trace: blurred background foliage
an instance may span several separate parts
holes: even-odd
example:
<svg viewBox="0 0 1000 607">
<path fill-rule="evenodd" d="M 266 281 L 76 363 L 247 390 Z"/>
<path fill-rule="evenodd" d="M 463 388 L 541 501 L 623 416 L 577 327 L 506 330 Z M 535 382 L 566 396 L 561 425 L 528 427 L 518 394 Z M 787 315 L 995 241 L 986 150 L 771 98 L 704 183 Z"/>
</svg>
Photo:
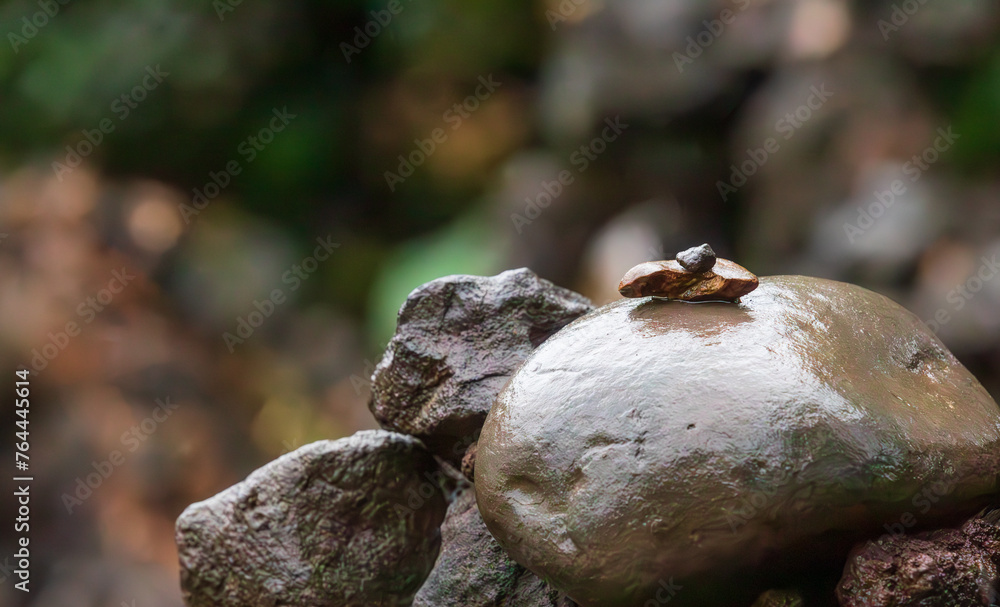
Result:
<svg viewBox="0 0 1000 607">
<path fill-rule="evenodd" d="M 382 25 L 389 1 L 9 1 L 0 4 L 0 184 L 0 370 L 31 362 L 108 282 L 115 269 L 126 268 L 138 277 L 35 375 L 32 441 L 39 484 L 34 593 L 14 593 L 8 570 L 0 568 L 0 599 L 8 605 L 179 605 L 172 523 L 183 507 L 231 485 L 268 460 L 313 439 L 339 437 L 374 424 L 365 406 L 368 378 L 408 291 L 427 280 L 451 273 L 489 274 L 521 265 L 603 303 L 616 298 L 616 283 L 628 266 L 704 242 L 759 274 L 802 273 L 856 282 L 894 298 L 928 321 L 944 310 L 937 333 L 994 394 L 1000 396 L 1000 281 L 984 281 L 969 298 L 955 292 L 1000 251 L 1000 8 L 992 1 L 711 0 L 551 0 L 517 1 L 399 0 L 400 10 Z M 169 395 L 181 406 L 71 514 L 64 500 L 109 452 L 124 449 L 121 435 Z M 290 298 L 232 353 L 224 339 L 277 287 Z M 281 278 L 328 236 L 341 246 L 294 290 Z M 771 137 L 781 144 L 734 193 L 722 197 L 719 185 Z M 897 178 L 907 190 L 859 236 L 847 230 Z M 234 160 L 242 170 L 187 222 L 182 209 Z M 914 181 L 904 170 L 949 126 L 959 137 Z M 295 118 L 250 160 L 241 147 L 285 107 Z M 778 123 L 823 85 L 833 94 L 786 138 Z M 447 137 L 399 184 L 386 180 L 437 128 Z M 73 171 L 55 171 L 103 120 L 115 127 Z M 149 70 L 168 74 L 131 107 L 122 105 Z M 616 117 L 628 128 L 598 151 L 594 141 Z M 726 8 L 736 16 L 715 36 L 703 37 Z M 549 193 L 562 170 L 574 179 L 541 207 Z M 499 84 L 479 98 L 471 97 L 490 77 Z M 582 169 L 581 145 L 594 156 Z"/>
</svg>

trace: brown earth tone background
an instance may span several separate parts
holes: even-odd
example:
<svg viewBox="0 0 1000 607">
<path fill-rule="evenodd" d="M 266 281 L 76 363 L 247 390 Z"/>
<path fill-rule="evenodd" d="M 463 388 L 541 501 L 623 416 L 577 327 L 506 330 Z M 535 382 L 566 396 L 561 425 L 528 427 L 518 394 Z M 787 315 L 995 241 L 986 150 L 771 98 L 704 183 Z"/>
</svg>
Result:
<svg viewBox="0 0 1000 607">
<path fill-rule="evenodd" d="M 13 384 L 19 365 L 31 367 L 31 594 L 14 591 L 12 532 L 0 534 L 0 606 L 175 607 L 181 605 L 173 528 L 180 510 L 235 483 L 280 454 L 320 438 L 338 438 L 376 425 L 367 408 L 369 381 L 407 292 L 432 278 L 455 273 L 489 274 L 524 266 L 601 304 L 615 300 L 618 281 L 629 267 L 703 242 L 759 275 L 805 274 L 853 282 L 891 297 L 923 318 L 996 398 L 1000 387 L 1000 8 L 986 0 L 955 2 L 811 0 L 623 0 L 324 2 L 9 1 L 0 9 L 0 304 L 0 377 Z M 13 399 L 0 408 L 5 479 L 12 470 Z M 15 503 L 0 499 L 0 522 L 9 530 Z"/>
</svg>

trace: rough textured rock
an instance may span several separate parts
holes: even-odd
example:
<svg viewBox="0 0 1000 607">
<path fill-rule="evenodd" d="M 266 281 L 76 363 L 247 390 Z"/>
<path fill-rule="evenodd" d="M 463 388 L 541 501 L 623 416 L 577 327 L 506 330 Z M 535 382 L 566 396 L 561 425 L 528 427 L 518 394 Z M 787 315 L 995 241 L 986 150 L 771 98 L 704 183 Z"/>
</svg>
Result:
<svg viewBox="0 0 1000 607">
<path fill-rule="evenodd" d="M 804 602 L 802 597 L 797 591 L 791 590 L 768 590 L 759 596 L 751 607 L 804 607 Z"/>
<path fill-rule="evenodd" d="M 313 443 L 284 456 L 251 474 L 245 481 L 205 501 L 189 506 L 177 521 L 177 533 L 184 598 L 188 607 L 334 607 L 407 606 L 432 568 L 440 545 L 440 526 L 447 508 L 444 479 L 432 455 L 414 438 L 383 431 L 365 431 L 345 439 Z"/>
<path fill-rule="evenodd" d="M 725 259 L 718 259 L 710 271 L 697 273 L 686 270 L 675 260 L 645 262 L 630 269 L 622 279 L 619 285 L 619 291 L 624 297 L 633 298 L 652 296 L 689 301 L 734 301 L 757 288 L 758 278 L 740 265 Z"/>
<path fill-rule="evenodd" d="M 384 356 L 374 372 L 370 408 L 383 427 L 419 437 L 436 454 L 458 466 L 467 447 L 477 438 L 483 422 L 496 396 L 511 374 L 535 347 L 555 331 L 594 308 L 588 299 L 571 291 L 560 288 L 524 268 L 504 272 L 494 277 L 450 276 L 427 283 L 412 292 L 400 310 L 396 334 L 388 345 Z"/>
<path fill-rule="evenodd" d="M 971 519 L 959 530 L 943 530 L 911 536 L 901 535 L 885 535 L 873 542 L 868 542 L 856 548 L 848 561 L 836 593 L 842 607 L 987 607 L 996 604 L 998 583 L 997 564 L 1000 559 L 1000 515 L 999 511 L 982 518 Z"/>
<path fill-rule="evenodd" d="M 760 595 L 751 607 L 801 607 L 805 604 L 800 594 L 793 590 L 770 590 Z"/>
<path fill-rule="evenodd" d="M 470 445 L 462 459 L 461 466 L 461 472 L 465 478 L 474 483 L 474 475 L 476 455 L 478 446 L 478 443 L 474 443 Z"/>
<path fill-rule="evenodd" d="M 717 258 L 715 252 L 707 243 L 699 246 L 690 248 L 677 254 L 676 259 L 682 268 L 690 272 L 700 273 L 708 271 L 715 265 Z"/>
<path fill-rule="evenodd" d="M 442 548 L 434 569 L 414 600 L 413 607 L 445 607 L 455 605 L 466 607 L 572 607 L 574 603 L 533 574 L 512 560 L 489 533 L 477 509 L 474 490 L 470 488 L 462 492 L 450 507 L 442 529 Z"/>
<path fill-rule="evenodd" d="M 916 317 L 885 297 L 855 286 L 811 277 L 768 277 L 739 303 L 692 304 L 651 298 L 620 300 L 574 322 L 537 349 L 501 392 L 479 439 L 475 476 L 480 508 L 488 528 L 512 557 L 586 607 L 633 606 L 649 600 L 659 580 L 674 578 L 683 587 L 672 604 L 723 604 L 732 597 L 705 599 L 715 587 L 751 592 L 744 605 L 765 589 L 762 572 L 816 566 L 816 559 L 844 559 L 853 544 L 883 534 L 882 526 L 915 511 L 916 496 L 947 480 L 948 489 L 919 511 L 919 526 L 946 527 L 974 513 L 996 489 L 1000 461 L 1000 409 L 980 384 Z M 741 576 L 742 583 L 722 583 L 722 575 Z"/>
</svg>

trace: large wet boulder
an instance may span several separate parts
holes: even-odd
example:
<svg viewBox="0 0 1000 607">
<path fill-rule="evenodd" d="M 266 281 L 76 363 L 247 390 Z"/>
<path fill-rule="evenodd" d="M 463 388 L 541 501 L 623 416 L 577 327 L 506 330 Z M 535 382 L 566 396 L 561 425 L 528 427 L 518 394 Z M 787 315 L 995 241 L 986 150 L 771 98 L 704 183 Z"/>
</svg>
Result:
<svg viewBox="0 0 1000 607">
<path fill-rule="evenodd" d="M 490 534 L 482 520 L 477 507 L 474 489 L 466 488 L 451 505 L 442 528 L 442 548 L 435 567 L 414 600 L 413 607 L 443 607 L 453 605 L 467 607 L 575 607 L 574 603 L 535 575 L 511 559 Z"/>
<path fill-rule="evenodd" d="M 384 431 L 364 431 L 344 440 L 315 442 L 286 455 L 254 472 L 243 482 L 207 500 L 189 506 L 179 518 L 177 528 L 183 594 L 187 607 L 407 607 L 432 568 L 440 546 L 440 527 L 447 509 L 446 491 L 451 489 L 432 455 L 414 438 Z"/>
<path fill-rule="evenodd" d="M 916 527 L 950 525 L 974 513 L 997 488 L 1000 454 L 1000 409 L 981 385 L 916 317 L 887 298 L 855 286 L 815 278 L 767 277 L 739 303 L 690 303 L 647 298 L 620 300 L 581 318 L 541 345 L 515 374 L 499 396 L 479 439 L 474 475 L 480 510 L 489 529 L 511 556 L 586 607 L 629 607 L 655 601 L 664 584 L 678 589 L 670 605 L 751 603 L 757 594 L 786 580 L 767 580 L 768 574 L 815 566 L 818 559 L 844 559 L 853 543 L 881 535 L 883 527 L 915 512 L 922 492 L 947 481 L 950 489 L 920 511 Z"/>
<path fill-rule="evenodd" d="M 877 540 L 864 543 L 853 550 L 836 590 L 841 607 L 991 607 L 997 604 L 999 578 L 997 565 L 1000 560 L 1000 511 L 995 511 L 983 517 L 973 518 L 959 529 L 940 530 L 910 536 L 900 532 L 884 535 Z"/>
<path fill-rule="evenodd" d="M 593 309 L 589 300 L 579 294 L 559 287 L 524 268 L 489 277 L 458 275 L 438 279 L 421 286 L 411 293 L 399 312 L 397 329 L 373 375 L 370 409 L 383 427 L 420 438 L 435 453 L 458 467 L 467 447 L 476 440 L 486 416 L 498 393 L 513 372 L 538 345 L 568 323 Z"/>
</svg>

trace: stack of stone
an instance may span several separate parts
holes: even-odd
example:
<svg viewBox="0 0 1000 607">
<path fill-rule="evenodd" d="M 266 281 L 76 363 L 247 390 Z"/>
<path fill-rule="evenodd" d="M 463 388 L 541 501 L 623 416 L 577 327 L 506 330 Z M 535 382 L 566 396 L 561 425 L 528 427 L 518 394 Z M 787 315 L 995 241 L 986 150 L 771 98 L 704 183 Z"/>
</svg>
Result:
<svg viewBox="0 0 1000 607">
<path fill-rule="evenodd" d="M 795 492 L 794 515 L 784 516 L 779 499 L 740 532 L 749 537 L 734 557 L 735 535 L 728 542 L 686 531 L 634 559 L 617 558 L 630 546 L 687 526 L 698 530 L 725 496 L 695 502 L 685 511 L 675 504 L 686 492 L 708 488 L 715 477 L 689 482 L 694 470 L 677 470 L 673 480 L 659 474 L 655 457 L 644 459 L 656 482 L 619 491 L 629 508 L 602 514 L 597 495 L 541 521 L 535 510 L 570 492 L 559 482 L 531 485 L 529 472 L 554 452 L 567 459 L 582 449 L 597 448 L 608 463 L 597 483 L 610 495 L 618 480 L 638 477 L 614 452 L 633 459 L 647 447 L 669 461 L 703 430 L 732 420 L 707 413 L 696 424 L 647 416 L 655 432 L 680 423 L 686 438 L 663 442 L 642 428 L 634 450 L 609 450 L 610 424 L 644 417 L 635 411 L 617 417 L 613 401 L 592 396 L 604 390 L 617 399 L 635 389 L 633 375 L 616 372 L 613 361 L 633 361 L 643 347 L 662 357 L 649 340 L 675 329 L 688 341 L 671 341 L 673 357 L 639 365 L 660 379 L 671 374 L 674 359 L 706 355 L 692 334 L 716 344 L 714 333 L 703 330 L 707 319 L 729 328 L 732 349 L 762 333 L 735 334 L 753 322 L 781 328 L 751 354 L 750 368 L 766 369 L 781 347 L 774 336 L 784 336 L 793 351 L 810 349 L 816 336 L 854 347 L 856 331 L 869 336 L 865 348 L 886 354 L 870 366 L 884 379 L 901 375 L 930 394 L 923 399 L 900 383 L 880 410 L 882 425 L 865 431 L 879 445 L 937 435 L 935 430 L 894 430 L 895 417 L 922 415 L 959 430 L 934 448 L 947 455 L 952 441 L 960 443 L 954 457 L 933 459 L 928 470 L 946 469 L 962 477 L 927 498 L 935 501 L 954 493 L 954 512 L 966 512 L 996 488 L 1000 411 L 973 378 L 895 303 L 849 285 L 799 277 L 764 277 L 756 294 L 757 278 L 704 247 L 683 252 L 676 262 L 651 262 L 634 268 L 621 283 L 622 294 L 642 299 L 615 303 L 580 321 L 526 360 L 544 340 L 594 308 L 584 296 L 555 286 L 523 268 L 492 277 L 452 276 L 416 288 L 400 310 L 397 330 L 374 374 L 371 410 L 385 429 L 308 445 L 254 472 L 245 481 L 184 511 L 177 524 L 183 594 L 188 607 L 452 607 L 575 607 L 565 589 L 586 607 L 670 605 L 782 607 L 841 605 L 845 607 L 992 606 L 1000 576 L 1000 513 L 987 510 L 958 529 L 906 534 L 915 521 L 905 512 L 888 535 L 856 545 L 834 589 L 847 550 L 831 549 L 831 536 L 816 532 L 832 517 L 821 491 Z M 885 486 L 919 476 L 920 456 L 899 451 L 878 456 L 874 464 L 904 473 L 860 473 L 868 461 L 846 448 L 778 454 L 789 465 L 823 463 L 852 494 L 847 516 L 858 527 L 846 537 L 867 538 L 880 506 L 893 515 L 906 495 L 885 497 Z M 759 579 L 735 576 L 740 592 L 717 588 L 735 562 L 786 544 L 798 546 L 780 560 L 784 564 L 829 549 L 835 567 L 809 576 L 774 576 L 779 589 L 767 590 Z M 530 533 L 564 525 L 572 513 L 577 527 L 603 530 L 612 543 L 558 571 L 558 560 L 570 552 L 554 540 L 560 533 Z M 666 559 L 679 569 L 713 568 L 712 575 L 658 585 L 651 599 L 641 602 L 641 567 Z M 647 529 L 641 509 L 658 501 L 679 520 Z M 807 416 L 785 412 L 794 443 L 815 429 Z M 578 440 L 566 418 L 588 417 L 604 424 L 582 428 L 602 440 Z M 853 354 L 848 362 L 828 356 L 821 372 L 838 369 L 863 381 Z M 567 408 L 558 402 L 569 391 L 558 373 L 573 375 L 575 391 L 590 399 Z M 771 394 L 776 376 L 766 374 L 740 403 Z M 724 467 L 717 473 L 727 487 L 741 487 L 745 471 Z M 529 443 L 517 461 L 496 456 L 518 441 Z M 665 410 L 658 391 L 647 399 L 647 413 Z M 519 421 L 548 419 L 552 432 Z M 581 351 L 595 342 L 606 346 L 603 355 Z M 773 492 L 779 494 L 795 479 L 785 476 Z M 670 300 L 731 302 L 696 306 Z M 503 424 L 511 424 L 523 435 L 512 439 Z M 833 486 L 825 473 L 809 482 Z M 474 482 L 479 452 L 479 504 Z M 799 322 L 825 315 L 827 324 Z M 853 428 L 838 441 L 856 438 Z M 534 380 L 535 392 L 520 387 Z M 779 427 L 765 418 L 760 427 Z M 726 353 L 721 364 L 739 357 Z"/>
<path fill-rule="evenodd" d="M 455 276 L 439 279 L 414 290 L 400 311 L 397 331 L 374 373 L 370 407 L 385 430 L 362 432 L 341 440 L 317 442 L 286 455 L 255 472 L 243 482 L 210 499 L 190 506 L 180 517 L 177 528 L 185 603 L 190 607 L 451 606 L 569 607 L 573 602 L 509 558 L 487 530 L 479 514 L 471 478 L 475 441 L 496 395 L 529 353 L 557 330 L 594 308 L 588 299 L 520 269 L 493 277 Z M 461 474 L 463 457 L 468 478 Z"/>
</svg>

